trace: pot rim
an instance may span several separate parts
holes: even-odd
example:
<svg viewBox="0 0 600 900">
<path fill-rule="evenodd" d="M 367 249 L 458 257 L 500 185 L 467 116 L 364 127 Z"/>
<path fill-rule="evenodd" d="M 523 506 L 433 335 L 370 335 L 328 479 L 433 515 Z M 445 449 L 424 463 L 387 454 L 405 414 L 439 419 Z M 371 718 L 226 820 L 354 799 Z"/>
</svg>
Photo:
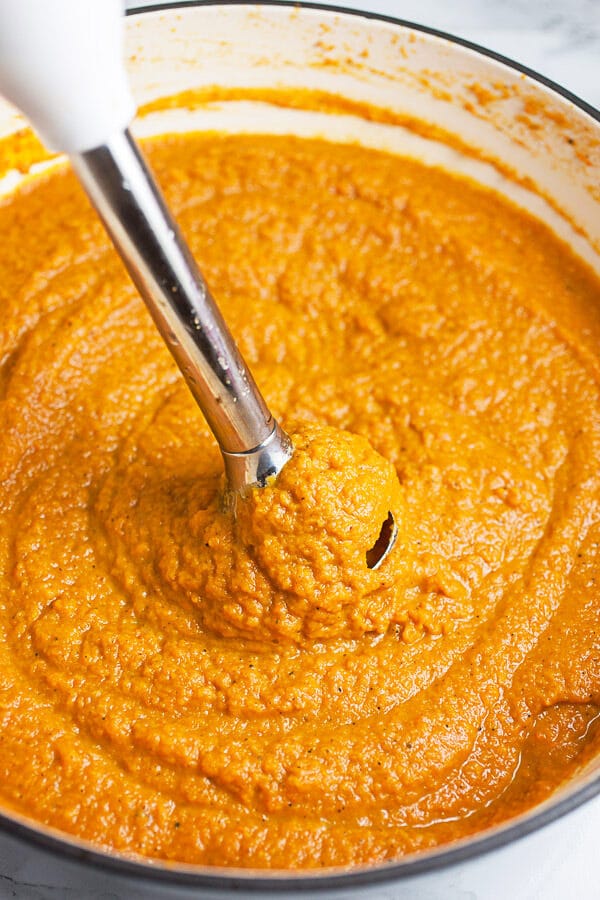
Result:
<svg viewBox="0 0 600 900">
<path fill-rule="evenodd" d="M 580 807 L 600 793 L 600 771 L 593 779 L 555 802 L 545 801 L 540 808 L 481 833 L 441 847 L 429 853 L 425 851 L 387 863 L 350 869 L 292 870 L 238 869 L 230 867 L 203 867 L 186 864 L 174 864 L 159 860 L 129 857 L 102 850 L 90 843 L 42 825 L 36 826 L 24 817 L 0 812 L 0 832 L 49 852 L 55 856 L 113 872 L 124 877 L 133 876 L 138 880 L 175 886 L 234 890 L 243 888 L 247 892 L 278 892 L 345 889 L 404 880 L 422 874 L 435 872 L 497 850 L 540 829 Z M 600 110 L 542 74 L 497 52 L 444 31 L 388 15 L 323 3 L 294 0 L 222 0 L 167 0 L 153 5 L 142 5 L 126 9 L 127 16 L 184 8 L 245 5 L 309 9 L 385 22 L 436 37 L 476 52 L 523 74 L 559 95 L 600 123 Z"/>
</svg>

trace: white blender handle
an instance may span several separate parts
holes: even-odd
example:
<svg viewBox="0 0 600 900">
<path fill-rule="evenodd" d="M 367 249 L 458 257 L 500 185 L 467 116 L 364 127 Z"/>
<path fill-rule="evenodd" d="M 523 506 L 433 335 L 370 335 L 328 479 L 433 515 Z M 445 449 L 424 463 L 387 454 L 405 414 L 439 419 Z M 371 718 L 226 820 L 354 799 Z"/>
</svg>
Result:
<svg viewBox="0 0 600 900">
<path fill-rule="evenodd" d="M 104 144 L 110 136 L 123 131 L 134 117 L 135 107 L 123 62 L 123 0 L 0 0 L 0 92 L 26 115 L 46 145 L 51 149 L 71 154 L 84 152 Z"/>
</svg>

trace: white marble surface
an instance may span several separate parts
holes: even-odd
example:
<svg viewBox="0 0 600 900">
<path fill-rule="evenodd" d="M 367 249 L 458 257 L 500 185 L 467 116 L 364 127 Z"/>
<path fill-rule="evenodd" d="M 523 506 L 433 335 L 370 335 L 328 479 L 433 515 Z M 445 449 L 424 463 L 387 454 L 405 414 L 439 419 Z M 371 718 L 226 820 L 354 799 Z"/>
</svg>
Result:
<svg viewBox="0 0 600 900">
<path fill-rule="evenodd" d="M 596 107 L 600 107 L 600 0 L 409 0 L 338 0 L 338 5 L 382 13 L 450 32 L 497 51 L 551 78 Z M 424 891 L 407 886 L 384 891 L 388 900 L 406 898 L 413 900 L 567 900 L 595 900 L 600 897 L 600 878 L 596 876 L 598 844 L 600 832 L 600 800 L 596 800 L 566 819 L 521 844 L 522 850 L 512 856 L 510 865 L 503 869 L 490 857 L 479 862 L 479 883 L 475 883 L 464 866 L 453 870 Z M 76 900 L 144 900 L 146 892 L 116 886 L 95 872 L 83 880 L 78 874 L 52 865 L 34 852 L 14 845 L 0 836 L 0 897 L 21 900 Z"/>
</svg>

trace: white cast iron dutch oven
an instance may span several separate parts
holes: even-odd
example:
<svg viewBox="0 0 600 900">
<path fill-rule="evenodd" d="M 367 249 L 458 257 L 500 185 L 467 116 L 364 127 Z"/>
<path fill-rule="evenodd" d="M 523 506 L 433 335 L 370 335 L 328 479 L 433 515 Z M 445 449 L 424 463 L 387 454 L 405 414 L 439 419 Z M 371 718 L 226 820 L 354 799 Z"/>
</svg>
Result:
<svg viewBox="0 0 600 900">
<path fill-rule="evenodd" d="M 392 111 L 398 124 L 377 124 L 353 112 L 334 114 L 287 109 L 249 100 L 221 100 L 195 110 L 172 109 L 143 116 L 136 127 L 139 135 L 194 128 L 323 136 L 380 147 L 464 173 L 503 192 L 546 222 L 600 273 L 600 189 L 596 183 L 600 162 L 600 114 L 568 93 L 496 55 L 442 34 L 381 17 L 303 5 L 216 3 L 207 2 L 139 9 L 127 22 L 128 57 L 136 100 L 140 105 L 189 89 L 213 86 L 239 88 L 287 87 L 315 89 Z M 0 885 L 30 884 L 16 896 L 97 898 L 242 897 L 253 893 L 319 897 L 491 898 L 515 896 L 528 868 L 556 853 L 570 853 L 578 826 L 582 834 L 600 820 L 598 800 L 566 818 L 560 818 L 600 793 L 599 759 L 545 802 L 525 815 L 465 841 L 383 866 L 347 871 L 275 872 L 172 866 L 111 855 L 20 817 L 0 814 Z M 23 122 L 8 105 L 0 104 L 0 138 L 23 127 Z M 434 132 L 415 123 L 432 123 L 452 138 L 450 144 L 434 140 Z M 0 184 L 3 192 L 13 188 L 19 176 L 12 172 Z"/>
</svg>

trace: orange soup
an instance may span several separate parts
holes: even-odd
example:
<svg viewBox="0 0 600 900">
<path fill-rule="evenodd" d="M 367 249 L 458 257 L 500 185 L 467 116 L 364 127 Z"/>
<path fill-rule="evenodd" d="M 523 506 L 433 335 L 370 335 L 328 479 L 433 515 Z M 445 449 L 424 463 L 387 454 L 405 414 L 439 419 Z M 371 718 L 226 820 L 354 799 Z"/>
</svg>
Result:
<svg viewBox="0 0 600 900">
<path fill-rule="evenodd" d="M 493 192 L 451 174 L 374 150 L 285 137 L 190 135 L 155 140 L 147 148 L 166 195 L 268 403 L 295 441 L 295 454 L 276 481 L 224 511 L 222 461 L 213 438 L 73 176 L 61 169 L 29 181 L 0 206 L 0 802 L 4 807 L 116 851 L 190 863 L 289 868 L 373 863 L 452 841 L 515 815 L 548 796 L 600 747 L 600 396 L 597 349 L 600 343 L 600 285 L 588 269 L 543 226 Z M 379 569 L 369 569 L 366 558 L 389 511 L 398 525 L 398 539 Z"/>
</svg>

